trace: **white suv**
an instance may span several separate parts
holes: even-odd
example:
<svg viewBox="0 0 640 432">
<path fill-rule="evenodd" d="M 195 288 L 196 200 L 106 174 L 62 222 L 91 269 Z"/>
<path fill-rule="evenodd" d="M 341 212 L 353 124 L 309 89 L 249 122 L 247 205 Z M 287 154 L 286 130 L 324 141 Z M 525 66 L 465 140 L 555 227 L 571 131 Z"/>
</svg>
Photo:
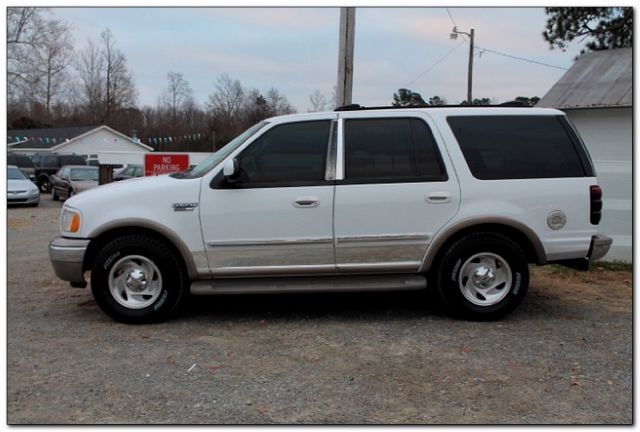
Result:
<svg viewBox="0 0 640 432">
<path fill-rule="evenodd" d="M 521 303 L 529 283 L 528 264 L 562 263 L 582 267 L 606 254 L 612 241 L 597 232 L 603 202 L 594 169 L 583 143 L 562 112 L 551 109 L 500 107 L 443 107 L 408 109 L 373 109 L 354 105 L 331 112 L 273 117 L 252 127 L 188 172 L 106 185 L 68 199 L 61 212 L 61 235 L 50 243 L 50 257 L 57 276 L 77 287 L 86 287 L 84 273 L 90 270 L 92 292 L 101 309 L 117 320 L 133 323 L 156 321 L 169 317 L 189 294 L 206 294 L 422 289 L 433 284 L 445 304 L 455 315 L 473 319 L 499 319 Z"/>
</svg>

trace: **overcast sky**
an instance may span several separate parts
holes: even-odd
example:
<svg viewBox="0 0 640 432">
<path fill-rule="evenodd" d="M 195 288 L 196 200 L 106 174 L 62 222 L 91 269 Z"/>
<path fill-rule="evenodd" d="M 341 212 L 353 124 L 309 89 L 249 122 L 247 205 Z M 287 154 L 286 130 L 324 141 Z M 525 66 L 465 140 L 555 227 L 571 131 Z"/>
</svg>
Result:
<svg viewBox="0 0 640 432">
<path fill-rule="evenodd" d="M 97 39 L 105 26 L 111 29 L 134 74 L 140 105 L 154 105 L 165 86 L 168 71 L 181 72 L 191 85 L 197 101 L 203 104 L 214 89 L 217 75 L 227 73 L 248 88 L 257 88 L 265 92 L 272 85 L 285 94 L 298 111 L 307 111 L 310 106 L 308 95 L 317 89 L 329 97 L 336 82 L 339 15 L 339 8 L 52 8 L 54 15 L 72 24 L 77 49 L 83 47 L 88 38 Z M 451 40 L 449 36 L 454 20 L 461 32 L 475 28 L 476 44 L 480 47 L 569 69 L 581 47 L 576 44 L 566 51 L 551 50 L 541 36 L 547 18 L 543 8 L 449 8 L 450 16 L 445 8 L 359 8 L 356 12 L 355 55 L 353 101 L 364 105 L 388 104 L 397 88 L 407 87 L 427 98 L 434 95 L 444 97 L 450 103 L 457 103 L 466 98 L 468 46 L 462 39 Z M 520 96 L 543 96 L 562 75 L 564 70 L 509 58 L 479 49 L 474 60 L 473 97 L 488 97 L 500 102 Z"/>
</svg>

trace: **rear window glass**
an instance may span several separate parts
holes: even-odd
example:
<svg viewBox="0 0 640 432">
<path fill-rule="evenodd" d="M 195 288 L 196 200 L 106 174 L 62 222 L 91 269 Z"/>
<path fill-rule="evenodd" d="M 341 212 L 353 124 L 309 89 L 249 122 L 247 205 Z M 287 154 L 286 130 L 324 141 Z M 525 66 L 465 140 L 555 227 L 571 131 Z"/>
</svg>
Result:
<svg viewBox="0 0 640 432">
<path fill-rule="evenodd" d="M 568 177 L 584 177 L 586 173 L 578 151 L 585 151 L 575 143 L 559 117 L 553 116 L 454 116 L 446 118 L 460 146 L 470 170 L 475 177 L 482 180 Z"/>
</svg>

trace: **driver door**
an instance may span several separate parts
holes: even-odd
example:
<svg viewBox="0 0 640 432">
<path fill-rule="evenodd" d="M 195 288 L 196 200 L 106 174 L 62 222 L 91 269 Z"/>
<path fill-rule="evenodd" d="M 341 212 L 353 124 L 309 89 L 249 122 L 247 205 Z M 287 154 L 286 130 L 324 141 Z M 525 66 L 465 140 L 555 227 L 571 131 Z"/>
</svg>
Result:
<svg viewBox="0 0 640 432">
<path fill-rule="evenodd" d="M 335 263 L 333 245 L 333 207 L 335 158 L 328 156 L 334 149 L 333 140 L 336 114 L 310 115 L 304 120 L 273 125 L 234 156 L 239 163 L 240 175 L 238 181 L 230 182 L 219 172 L 209 184 L 203 182 L 201 194 L 201 222 L 210 270 L 213 275 L 233 276 L 246 275 L 285 275 L 335 273 Z"/>
</svg>

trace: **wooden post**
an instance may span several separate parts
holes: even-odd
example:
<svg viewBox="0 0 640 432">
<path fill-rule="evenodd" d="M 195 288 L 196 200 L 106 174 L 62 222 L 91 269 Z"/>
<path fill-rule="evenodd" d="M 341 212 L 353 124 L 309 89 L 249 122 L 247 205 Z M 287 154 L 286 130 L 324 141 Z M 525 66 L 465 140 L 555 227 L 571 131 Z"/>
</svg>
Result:
<svg viewBox="0 0 640 432">
<path fill-rule="evenodd" d="M 113 182 L 113 166 L 111 165 L 105 165 L 101 164 L 100 166 L 99 164 L 99 185 L 101 185 Z"/>
<path fill-rule="evenodd" d="M 355 8 L 351 7 L 341 7 L 340 13 L 339 50 L 337 85 L 337 107 L 344 106 L 352 103 L 353 71 L 354 45 L 355 23 Z"/>
</svg>

